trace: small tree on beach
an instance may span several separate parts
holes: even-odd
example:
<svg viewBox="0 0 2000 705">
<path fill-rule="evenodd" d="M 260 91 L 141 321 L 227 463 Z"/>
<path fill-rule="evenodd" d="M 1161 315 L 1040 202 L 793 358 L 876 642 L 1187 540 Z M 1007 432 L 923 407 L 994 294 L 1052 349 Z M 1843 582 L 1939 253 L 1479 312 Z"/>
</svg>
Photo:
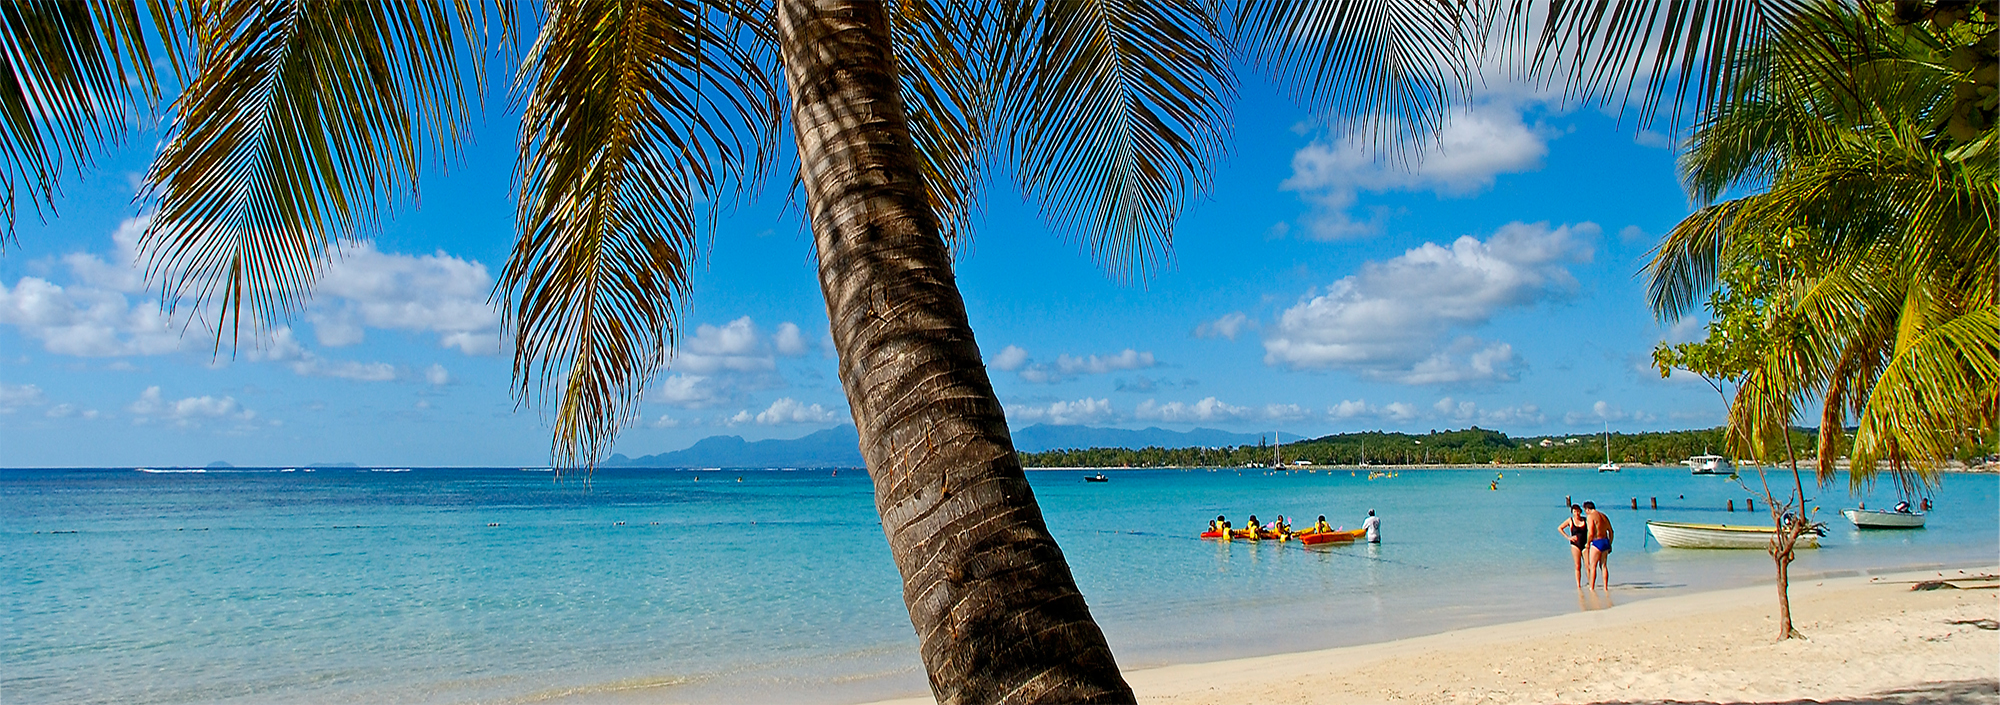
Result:
<svg viewBox="0 0 2000 705">
<path fill-rule="evenodd" d="M 1670 232 L 1651 265 L 1652 306 L 1668 321 L 1686 315 L 1699 292 L 1709 290 L 1710 340 L 1656 351 L 1657 364 L 1699 367 L 1737 382 L 1728 417 L 1732 453 L 1789 465 L 1794 475 L 1792 501 L 1780 504 L 1765 481 L 1777 535 L 1770 550 L 1778 566 L 1781 639 L 1793 635 L 1786 592 L 1787 568 L 1797 538 L 1812 527 L 1789 430 L 1798 408 L 1816 395 L 1821 401 L 1817 474 L 1822 487 L 1832 481 L 1848 412 L 1859 418 L 1849 478 L 1856 488 L 1876 477 L 1878 458 L 1890 460 L 1890 475 L 1906 493 L 1934 483 L 1937 470 L 1965 445 L 1964 419 L 1992 419 L 2000 385 L 2000 239 L 1995 239 L 1996 197 L 1992 46 L 2000 20 L 1991 4 L 1897 5 L 1838 6 L 1801 24 L 1798 37 L 1753 49 L 1746 56 L 1760 71 L 1695 128 L 1682 161 L 1685 181 L 1703 206 Z M 1736 186 L 1756 189 L 1748 195 L 1715 202 Z"/>
</svg>

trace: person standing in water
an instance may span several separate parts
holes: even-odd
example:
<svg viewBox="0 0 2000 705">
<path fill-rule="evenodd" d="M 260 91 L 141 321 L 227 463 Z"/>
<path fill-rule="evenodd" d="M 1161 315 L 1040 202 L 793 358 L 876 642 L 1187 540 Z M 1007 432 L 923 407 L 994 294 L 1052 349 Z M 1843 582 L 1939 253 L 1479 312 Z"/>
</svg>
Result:
<svg viewBox="0 0 2000 705">
<path fill-rule="evenodd" d="M 1364 521 L 1362 527 L 1365 533 L 1365 540 L 1369 543 L 1380 543 L 1380 536 L 1379 529 L 1380 519 L 1376 515 L 1375 510 L 1369 509 L 1367 518 Z"/>
<path fill-rule="evenodd" d="M 1584 587 L 1584 567 L 1587 544 L 1588 523 L 1581 506 L 1572 504 L 1570 507 L 1572 512 L 1557 528 L 1571 546 L 1577 587 Z"/>
<path fill-rule="evenodd" d="M 1603 589 L 1608 590 L 1609 582 L 1608 555 L 1611 551 L 1613 536 L 1613 530 L 1607 516 L 1596 509 L 1594 502 L 1586 501 L 1582 506 L 1585 512 L 1586 523 L 1588 583 L 1595 589 L 1598 582 L 1597 578 L 1601 573 Z"/>
</svg>

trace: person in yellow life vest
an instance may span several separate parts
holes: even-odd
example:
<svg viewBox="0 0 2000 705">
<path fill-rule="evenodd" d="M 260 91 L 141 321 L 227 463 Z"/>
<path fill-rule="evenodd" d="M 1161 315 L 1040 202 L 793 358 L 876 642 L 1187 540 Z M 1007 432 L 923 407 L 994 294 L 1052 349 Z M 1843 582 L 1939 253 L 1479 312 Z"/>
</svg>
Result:
<svg viewBox="0 0 2000 705">
<path fill-rule="evenodd" d="M 1275 522 L 1275 530 L 1280 540 L 1288 540 L 1292 533 L 1291 527 L 1288 520 L 1285 516 L 1281 515 Z"/>
<path fill-rule="evenodd" d="M 1249 516 L 1246 526 L 1249 538 L 1254 540 L 1261 538 L 1260 534 L 1262 529 L 1262 525 L 1258 520 L 1255 514 Z"/>
<path fill-rule="evenodd" d="M 1328 533 L 1334 530 L 1328 523 L 1324 515 L 1320 515 L 1316 522 L 1310 530 L 1310 533 Z"/>
<path fill-rule="evenodd" d="M 1219 515 L 1216 519 L 1210 522 L 1208 527 L 1210 531 L 1222 531 L 1226 530 L 1227 523 L 1223 515 Z"/>
</svg>

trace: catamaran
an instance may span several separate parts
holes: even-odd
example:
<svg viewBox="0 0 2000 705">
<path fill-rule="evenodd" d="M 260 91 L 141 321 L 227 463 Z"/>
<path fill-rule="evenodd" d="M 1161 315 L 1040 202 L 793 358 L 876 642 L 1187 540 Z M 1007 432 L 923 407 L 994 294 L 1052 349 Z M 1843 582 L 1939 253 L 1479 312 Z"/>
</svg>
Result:
<svg viewBox="0 0 2000 705">
<path fill-rule="evenodd" d="M 1698 475 L 1722 475 L 1733 474 L 1726 457 L 1706 453 L 1701 455 L 1693 456 L 1682 462 L 1691 467 L 1691 474 Z"/>
</svg>

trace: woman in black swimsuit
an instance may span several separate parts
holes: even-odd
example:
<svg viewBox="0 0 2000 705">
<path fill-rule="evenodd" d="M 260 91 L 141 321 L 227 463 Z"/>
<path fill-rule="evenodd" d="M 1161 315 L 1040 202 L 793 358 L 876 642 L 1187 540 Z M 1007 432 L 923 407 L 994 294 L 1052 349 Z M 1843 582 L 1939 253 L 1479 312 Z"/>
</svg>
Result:
<svg viewBox="0 0 2000 705">
<path fill-rule="evenodd" d="M 1558 531 L 1570 542 L 1576 573 L 1576 583 L 1580 589 L 1583 585 L 1583 567 L 1584 549 L 1587 544 L 1587 523 L 1580 505 L 1571 505 L 1572 514 L 1558 526 Z"/>
</svg>

